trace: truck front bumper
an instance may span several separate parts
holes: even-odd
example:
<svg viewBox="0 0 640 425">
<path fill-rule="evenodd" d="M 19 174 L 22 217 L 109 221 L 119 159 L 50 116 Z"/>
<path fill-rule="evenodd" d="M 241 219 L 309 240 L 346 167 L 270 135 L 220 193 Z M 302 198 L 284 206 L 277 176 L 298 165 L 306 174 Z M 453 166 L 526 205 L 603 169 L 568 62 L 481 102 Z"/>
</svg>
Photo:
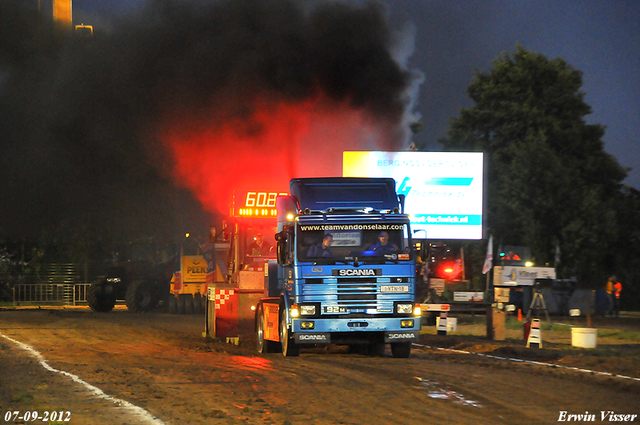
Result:
<svg viewBox="0 0 640 425">
<path fill-rule="evenodd" d="M 296 319 L 292 320 L 293 334 L 296 343 L 309 344 L 327 343 L 349 341 L 372 341 L 384 338 L 384 342 L 417 342 L 421 325 L 420 317 L 394 317 L 390 318 L 324 319 L 320 318 Z"/>
</svg>

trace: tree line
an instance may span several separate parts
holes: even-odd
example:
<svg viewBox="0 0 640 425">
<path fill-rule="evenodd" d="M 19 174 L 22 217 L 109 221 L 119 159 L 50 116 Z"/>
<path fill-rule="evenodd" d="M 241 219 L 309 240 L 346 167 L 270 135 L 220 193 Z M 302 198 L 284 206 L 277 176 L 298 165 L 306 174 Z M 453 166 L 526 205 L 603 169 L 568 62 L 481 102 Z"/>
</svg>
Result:
<svg viewBox="0 0 640 425">
<path fill-rule="evenodd" d="M 588 124 L 584 118 L 592 112 L 582 93 L 582 73 L 560 58 L 551 59 L 517 45 L 515 51 L 504 53 L 494 60 L 491 70 L 477 71 L 467 91 L 474 105 L 461 111 L 458 117 L 451 119 L 447 137 L 438 140 L 447 151 L 482 151 L 488 156 L 487 185 L 485 195 L 485 215 L 486 237 L 492 233 L 497 244 L 530 246 L 537 265 L 554 264 L 558 255 L 557 275 L 562 278 L 575 278 L 581 287 L 602 288 L 609 276 L 615 275 L 624 283 L 623 307 L 638 309 L 640 296 L 637 283 L 640 279 L 640 191 L 623 183 L 628 173 L 604 148 L 605 126 L 598 124 Z M 477 246 L 470 251 L 476 254 L 470 260 L 474 269 L 479 270 L 484 259 L 481 248 Z"/>
</svg>

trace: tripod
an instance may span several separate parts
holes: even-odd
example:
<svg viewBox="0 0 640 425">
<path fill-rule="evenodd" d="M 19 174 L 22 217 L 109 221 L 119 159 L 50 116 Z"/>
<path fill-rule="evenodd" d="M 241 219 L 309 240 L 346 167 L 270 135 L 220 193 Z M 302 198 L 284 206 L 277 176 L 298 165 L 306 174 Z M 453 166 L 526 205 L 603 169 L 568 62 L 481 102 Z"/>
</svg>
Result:
<svg viewBox="0 0 640 425">
<path fill-rule="evenodd" d="M 536 284 L 533 288 L 534 295 L 530 306 L 526 316 L 527 321 L 529 321 L 531 314 L 534 309 L 536 310 L 536 315 L 538 315 L 538 312 L 542 310 L 545 314 L 548 322 L 551 327 L 550 317 L 545 303 L 545 302 L 538 284 Z"/>
</svg>

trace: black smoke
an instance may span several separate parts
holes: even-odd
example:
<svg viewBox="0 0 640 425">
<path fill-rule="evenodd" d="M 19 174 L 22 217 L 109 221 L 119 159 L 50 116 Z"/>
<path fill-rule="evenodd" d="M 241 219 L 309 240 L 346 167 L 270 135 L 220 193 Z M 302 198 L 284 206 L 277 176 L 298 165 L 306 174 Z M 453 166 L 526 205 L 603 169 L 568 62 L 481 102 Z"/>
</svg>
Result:
<svg viewBox="0 0 640 425">
<path fill-rule="evenodd" d="M 170 176 L 171 159 L 155 139 L 157 130 L 167 116 L 188 117 L 202 122 L 250 117 L 256 92 L 294 101 L 312 97 L 320 91 L 337 101 L 348 101 L 353 108 L 364 111 L 387 129 L 388 145 L 402 148 L 408 136 L 407 115 L 417 75 L 399 64 L 393 55 L 406 41 L 388 25 L 384 8 L 376 2 L 267 0 L 197 1 L 152 0 L 137 15 L 124 17 L 107 28 L 95 27 L 93 39 L 76 38 L 21 1 L 9 0 L 0 2 L 0 233 L 23 237 L 80 234 L 96 238 L 134 238 L 147 235 L 175 236 L 185 230 L 208 225 L 212 220 L 187 189 L 175 186 Z M 247 131 L 260 131 L 247 122 Z"/>
</svg>

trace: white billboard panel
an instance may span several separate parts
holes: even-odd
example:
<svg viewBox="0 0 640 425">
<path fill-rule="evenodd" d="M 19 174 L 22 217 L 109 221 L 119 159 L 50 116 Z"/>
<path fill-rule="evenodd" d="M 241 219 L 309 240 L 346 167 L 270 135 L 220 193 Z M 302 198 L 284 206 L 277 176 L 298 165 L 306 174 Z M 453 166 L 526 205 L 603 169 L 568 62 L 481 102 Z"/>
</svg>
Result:
<svg viewBox="0 0 640 425">
<path fill-rule="evenodd" d="M 405 195 L 405 212 L 411 215 L 411 224 L 415 237 L 422 238 L 435 239 L 455 239 L 478 240 L 482 238 L 483 176 L 483 152 L 422 152 L 344 151 L 343 156 L 343 177 L 391 177 L 395 179 L 397 193 Z"/>
<path fill-rule="evenodd" d="M 496 266 L 494 269 L 494 286 L 533 286 L 536 279 L 556 279 L 556 274 L 555 269 L 551 267 L 533 267 L 511 266 Z"/>
</svg>

